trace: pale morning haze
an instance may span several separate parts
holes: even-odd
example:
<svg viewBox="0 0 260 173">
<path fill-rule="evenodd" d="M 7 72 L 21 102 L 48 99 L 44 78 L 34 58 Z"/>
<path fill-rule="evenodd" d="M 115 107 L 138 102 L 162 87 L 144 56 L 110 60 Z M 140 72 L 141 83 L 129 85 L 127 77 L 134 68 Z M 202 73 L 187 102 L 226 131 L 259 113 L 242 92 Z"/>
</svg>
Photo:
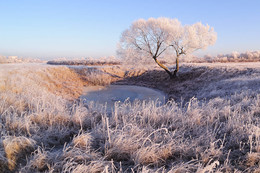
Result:
<svg viewBox="0 0 260 173">
<path fill-rule="evenodd" d="M 260 0 L 43 0 L 0 0 L 0 173 L 156 173 L 260 173 Z"/>
<path fill-rule="evenodd" d="M 178 19 L 183 25 L 199 22 L 210 25 L 217 32 L 218 38 L 214 46 L 210 46 L 207 50 L 197 51 L 195 55 L 203 56 L 207 54 L 215 55 L 224 53 L 254 51 L 259 49 L 260 41 L 260 10 L 259 12 L 260 1 L 256 0 L 228 0 L 213 1 L 203 0 L 197 1 L 189 0 L 185 1 L 167 0 L 158 1 L 152 0 L 139 1 L 135 0 L 128 1 L 112 0 L 107 1 L 103 0 L 98 1 L 78 0 L 73 1 L 67 0 L 46 0 L 42 1 L 28 0 L 0 0 L 0 55 L 5 56 L 9 56 L 14 55 L 24 57 L 42 58 L 73 57 L 93 57 L 97 58 L 105 56 L 115 56 L 118 43 L 122 32 L 130 26 L 132 22 L 141 18 L 145 19 L 163 17 Z"/>
</svg>

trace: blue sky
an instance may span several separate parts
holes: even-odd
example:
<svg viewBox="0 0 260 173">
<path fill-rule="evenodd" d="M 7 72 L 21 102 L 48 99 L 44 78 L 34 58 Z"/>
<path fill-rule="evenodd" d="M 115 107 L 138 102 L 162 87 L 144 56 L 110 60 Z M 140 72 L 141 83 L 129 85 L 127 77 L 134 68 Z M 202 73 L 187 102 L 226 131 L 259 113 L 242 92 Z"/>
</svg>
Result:
<svg viewBox="0 0 260 173">
<path fill-rule="evenodd" d="M 210 54 L 214 55 L 224 53 L 230 53 L 233 51 L 243 52 L 248 51 L 260 50 L 260 0 L 187 0 L 183 1 L 179 0 L 82 0 L 0 0 L 0 55 L 8 56 L 15 55 L 23 57 L 44 58 L 50 59 L 60 57 L 97 57 L 115 55 L 118 41 L 122 32 L 130 26 L 132 22 L 140 18 L 148 19 L 150 17 L 163 17 L 176 18 L 184 24 L 191 24 L 199 22 L 213 26 L 218 35 L 218 39 L 215 45 L 204 51 L 200 51 L 194 54 L 201 56 L 206 54 Z"/>
</svg>

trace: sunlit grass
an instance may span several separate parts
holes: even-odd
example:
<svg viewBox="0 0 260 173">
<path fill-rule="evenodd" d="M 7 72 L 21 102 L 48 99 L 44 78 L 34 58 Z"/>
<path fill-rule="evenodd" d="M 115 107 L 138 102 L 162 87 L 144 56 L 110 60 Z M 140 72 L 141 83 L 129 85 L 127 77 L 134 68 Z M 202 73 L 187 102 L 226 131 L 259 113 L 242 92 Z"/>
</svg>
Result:
<svg viewBox="0 0 260 173">
<path fill-rule="evenodd" d="M 128 101 L 116 104 L 110 116 L 106 111 L 104 106 L 92 102 L 87 104 L 82 100 L 75 100 L 83 90 L 83 86 L 95 80 L 93 71 L 91 77 L 83 76 L 66 67 L 47 67 L 38 69 L 26 69 L 10 72 L 2 72 L 4 77 L 0 79 L 3 87 L 0 92 L 0 128 L 1 132 L 0 147 L 0 172 L 16 171 L 27 172 L 154 172 L 237 172 L 242 171 L 255 172 L 260 171 L 260 115 L 260 93 L 242 91 L 229 97 L 217 97 L 210 100 L 199 100 L 193 97 L 186 103 L 177 103 L 173 100 L 163 104 L 154 101 L 146 102 L 136 101 L 132 103 Z M 97 75 L 99 81 L 91 84 L 96 85 L 104 85 L 109 83 L 103 82 L 109 77 Z M 115 76 L 110 78 L 115 81 Z"/>
</svg>

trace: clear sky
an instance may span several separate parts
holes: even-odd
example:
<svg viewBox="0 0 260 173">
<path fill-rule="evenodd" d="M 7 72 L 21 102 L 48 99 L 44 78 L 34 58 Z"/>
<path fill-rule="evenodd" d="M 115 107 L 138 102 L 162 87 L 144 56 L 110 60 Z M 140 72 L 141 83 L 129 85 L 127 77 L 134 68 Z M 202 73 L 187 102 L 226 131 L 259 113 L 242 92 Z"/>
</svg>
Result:
<svg viewBox="0 0 260 173">
<path fill-rule="evenodd" d="M 96 57 L 116 55 L 116 49 L 121 33 L 130 26 L 132 22 L 140 18 L 147 19 L 151 17 L 163 17 L 176 18 L 184 24 L 191 24 L 199 22 L 213 26 L 218 35 L 218 39 L 215 45 L 204 51 L 197 52 L 196 54 L 201 56 L 205 54 L 210 54 L 214 55 L 222 53 L 230 53 L 233 51 L 243 52 L 248 51 L 260 50 L 260 0 L 156 0 L 0 0 L 0 55 L 8 56 L 15 55 L 24 57 L 43 58 L 72 57 Z"/>
</svg>

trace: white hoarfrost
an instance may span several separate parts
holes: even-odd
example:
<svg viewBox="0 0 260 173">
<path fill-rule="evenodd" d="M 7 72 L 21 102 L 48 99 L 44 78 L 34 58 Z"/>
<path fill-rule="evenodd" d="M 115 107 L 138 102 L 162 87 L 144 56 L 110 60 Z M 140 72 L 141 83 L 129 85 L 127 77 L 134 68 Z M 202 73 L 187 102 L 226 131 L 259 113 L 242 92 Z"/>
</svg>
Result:
<svg viewBox="0 0 260 173">
<path fill-rule="evenodd" d="M 180 73 L 190 80 L 180 80 L 172 90 L 176 96 L 180 92 L 192 93 L 184 95 L 189 100 L 185 105 L 180 102 L 170 101 L 165 104 L 161 104 L 155 101 L 144 102 L 138 101 L 132 102 L 116 103 L 111 114 L 107 114 L 105 105 L 99 105 L 95 103 L 86 103 L 82 100 L 69 100 L 62 97 L 66 93 L 73 96 L 73 92 L 83 86 L 81 79 L 73 70 L 63 66 L 53 67 L 42 65 L 37 67 L 18 65 L 0 65 L 0 172 L 121 172 L 141 172 L 145 173 L 162 172 L 259 172 L 260 152 L 260 67 L 259 63 L 224 63 L 186 64 Z M 80 76 L 88 81 L 88 75 Z M 191 86 L 195 86 L 194 90 L 189 91 Z M 144 82 L 155 82 L 155 78 L 151 81 L 140 81 Z M 207 97 L 206 101 L 201 98 Z"/>
<path fill-rule="evenodd" d="M 216 42 L 217 35 L 213 28 L 208 25 L 204 25 L 200 22 L 192 25 L 187 25 L 183 26 L 177 19 L 161 18 L 149 18 L 148 20 L 140 19 L 132 23 L 129 29 L 126 29 L 122 34 L 118 50 L 118 54 L 123 60 L 123 61 L 129 65 L 136 65 L 141 64 L 145 62 L 151 62 L 168 54 L 174 54 L 176 58 L 183 54 L 188 54 L 193 52 L 199 49 L 204 49 Z M 167 59 L 164 60 L 168 61 Z"/>
</svg>

